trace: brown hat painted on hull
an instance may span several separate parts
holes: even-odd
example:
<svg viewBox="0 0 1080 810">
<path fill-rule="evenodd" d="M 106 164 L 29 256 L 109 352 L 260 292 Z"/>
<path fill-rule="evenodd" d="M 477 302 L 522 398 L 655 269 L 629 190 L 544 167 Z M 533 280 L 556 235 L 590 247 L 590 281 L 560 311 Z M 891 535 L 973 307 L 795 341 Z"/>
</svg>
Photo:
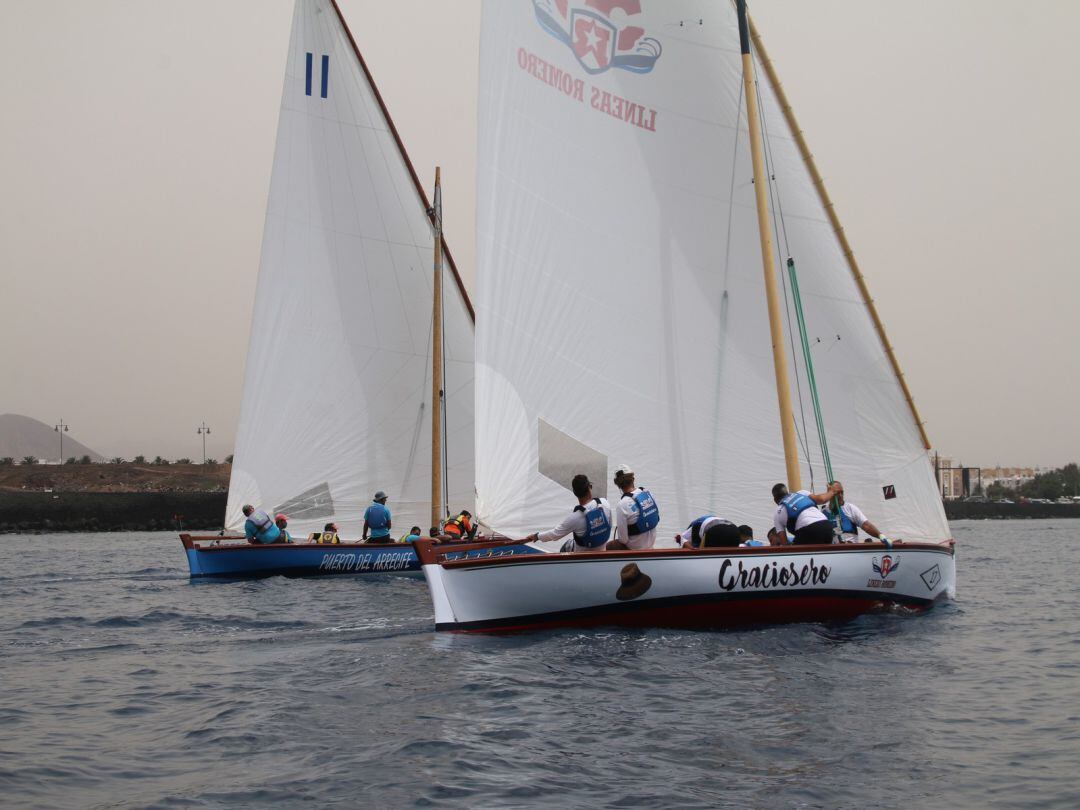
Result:
<svg viewBox="0 0 1080 810">
<path fill-rule="evenodd" d="M 652 581 L 649 576 L 641 572 L 636 563 L 630 563 L 623 567 L 620 572 L 621 580 L 621 586 L 616 593 L 616 598 L 621 601 L 631 600 L 641 596 L 651 587 Z"/>
</svg>

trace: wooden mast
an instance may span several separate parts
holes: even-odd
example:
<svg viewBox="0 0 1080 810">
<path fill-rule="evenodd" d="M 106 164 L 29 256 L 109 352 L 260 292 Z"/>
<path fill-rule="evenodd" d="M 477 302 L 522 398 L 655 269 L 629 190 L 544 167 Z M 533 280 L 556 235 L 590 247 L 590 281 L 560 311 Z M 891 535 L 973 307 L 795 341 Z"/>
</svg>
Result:
<svg viewBox="0 0 1080 810">
<path fill-rule="evenodd" d="M 432 345 L 431 482 L 431 526 L 439 526 L 443 517 L 442 498 L 442 438 L 441 434 L 443 403 L 443 344 L 442 265 L 443 261 L 442 238 L 441 169 L 436 166 L 433 214 L 433 221 L 435 230 L 434 247 L 434 279 Z"/>
<path fill-rule="evenodd" d="M 768 206 L 768 180 L 766 176 L 760 124 L 746 8 L 746 0 L 737 0 L 737 6 L 743 73 L 744 94 L 746 101 L 754 180 L 756 205 L 773 355 L 775 376 L 786 465 L 787 485 L 792 492 L 802 489 L 794 417 L 786 364 L 771 224 Z"/>
<path fill-rule="evenodd" d="M 863 301 L 869 312 L 876 331 L 909 407 L 925 448 L 929 450 L 931 445 L 913 398 L 860 269 L 813 157 L 774 67 L 764 47 L 759 33 L 752 20 L 747 21 L 752 41 L 763 69 L 780 106 L 783 115 L 813 182 L 815 189 L 855 281 Z"/>
</svg>

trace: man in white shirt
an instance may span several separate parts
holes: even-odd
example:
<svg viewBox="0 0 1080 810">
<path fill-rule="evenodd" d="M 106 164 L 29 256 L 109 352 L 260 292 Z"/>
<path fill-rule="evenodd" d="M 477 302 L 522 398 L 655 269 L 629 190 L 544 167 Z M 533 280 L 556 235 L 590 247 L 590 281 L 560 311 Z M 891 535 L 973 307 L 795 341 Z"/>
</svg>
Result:
<svg viewBox="0 0 1080 810">
<path fill-rule="evenodd" d="M 812 493 L 807 490 L 800 490 L 795 493 L 789 493 L 787 486 L 781 482 L 772 488 L 772 494 L 777 507 L 774 519 L 774 530 L 782 536 L 784 532 L 792 534 L 796 545 L 815 544 L 833 544 L 833 535 L 831 525 L 819 507 L 827 503 L 836 494 L 832 485 L 825 493 Z"/>
<path fill-rule="evenodd" d="M 658 508 L 650 492 L 643 488 L 635 488 L 635 474 L 629 466 L 623 464 L 615 470 L 614 482 L 620 489 L 622 494 L 615 508 L 616 537 L 607 546 L 607 550 L 635 550 L 651 548 L 654 546 L 659 516 Z"/>
<path fill-rule="evenodd" d="M 572 489 L 579 502 L 577 507 L 555 527 L 547 531 L 534 533 L 525 538 L 526 542 L 545 542 L 560 539 L 573 532 L 573 551 L 592 551 L 603 550 L 609 540 L 611 532 L 611 506 L 605 498 L 595 498 L 592 493 L 592 484 L 586 475 L 578 474 L 572 480 Z"/>
<path fill-rule="evenodd" d="M 858 531 L 860 528 L 875 539 L 884 540 L 880 532 L 877 528 L 855 504 L 845 503 L 843 485 L 837 481 L 832 484 L 835 494 L 835 498 L 840 507 L 840 543 L 859 543 Z M 836 517 L 829 508 L 821 510 L 833 526 L 835 535 L 837 529 L 836 522 Z"/>
</svg>

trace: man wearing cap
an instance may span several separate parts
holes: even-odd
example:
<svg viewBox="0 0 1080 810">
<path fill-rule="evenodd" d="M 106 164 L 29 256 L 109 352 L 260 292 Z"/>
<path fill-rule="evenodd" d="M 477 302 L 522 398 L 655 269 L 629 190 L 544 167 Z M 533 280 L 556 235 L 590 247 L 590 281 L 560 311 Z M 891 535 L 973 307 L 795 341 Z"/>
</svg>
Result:
<svg viewBox="0 0 1080 810">
<path fill-rule="evenodd" d="M 714 515 L 706 515 L 693 520 L 682 533 L 675 535 L 675 541 L 684 548 L 709 548 L 738 547 L 740 543 L 740 535 L 738 527 L 732 522 Z"/>
<path fill-rule="evenodd" d="M 256 510 L 252 505 L 248 504 L 242 507 L 242 511 L 246 518 L 244 527 L 245 535 L 249 543 L 265 544 L 279 542 L 281 531 L 275 524 L 273 519 L 263 510 Z"/>
<path fill-rule="evenodd" d="M 828 508 L 821 509 L 823 513 L 833 526 L 834 534 L 839 533 L 839 539 L 841 543 L 859 543 L 858 531 L 860 528 L 873 538 L 881 540 L 886 540 L 877 528 L 856 505 L 845 502 L 843 486 L 840 482 L 834 481 L 832 485 L 835 495 L 835 500 L 839 508 L 839 526 L 837 526 L 837 516 Z"/>
<path fill-rule="evenodd" d="M 781 536 L 785 531 L 795 536 L 793 543 L 799 545 L 812 544 L 833 544 L 832 526 L 819 507 L 825 504 L 835 496 L 835 486 L 831 485 L 824 493 L 812 493 L 807 490 L 800 490 L 795 493 L 789 493 L 787 486 L 779 482 L 772 489 L 773 498 L 777 508 L 774 519 L 775 532 Z"/>
<path fill-rule="evenodd" d="M 392 542 L 390 538 L 391 522 L 391 512 L 386 505 L 387 495 L 384 491 L 380 490 L 375 493 L 372 504 L 368 506 L 364 514 L 364 524 L 362 534 L 362 542 L 372 542 L 387 543 Z"/>
<path fill-rule="evenodd" d="M 628 465 L 621 465 L 615 471 L 614 482 L 620 489 L 622 494 L 615 508 L 616 536 L 607 546 L 607 550 L 635 550 L 653 548 L 656 537 L 656 528 L 659 522 L 659 511 L 654 499 L 649 490 L 635 487 L 635 473 Z"/>
<path fill-rule="evenodd" d="M 593 497 L 592 484 L 586 475 L 578 474 L 572 478 L 572 490 L 579 502 L 572 512 L 553 528 L 547 531 L 534 533 L 526 537 L 526 542 L 546 542 L 560 539 L 573 532 L 573 551 L 592 551 L 603 550 L 609 540 L 611 532 L 611 507 L 606 498 Z"/>
</svg>

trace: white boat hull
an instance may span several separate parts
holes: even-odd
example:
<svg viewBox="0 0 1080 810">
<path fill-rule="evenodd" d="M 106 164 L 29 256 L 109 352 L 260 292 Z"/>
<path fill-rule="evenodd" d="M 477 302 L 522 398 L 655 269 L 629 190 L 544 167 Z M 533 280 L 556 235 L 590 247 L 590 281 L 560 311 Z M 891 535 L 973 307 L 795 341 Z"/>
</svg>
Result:
<svg viewBox="0 0 1080 810">
<path fill-rule="evenodd" d="M 436 630 L 499 631 L 544 627 L 599 625 L 714 628 L 806 621 L 842 620 L 897 604 L 920 611 L 955 595 L 955 557 L 953 545 L 899 544 L 890 549 L 878 544 L 731 549 L 663 550 L 555 554 L 461 560 L 449 559 L 424 540 L 416 544 L 435 609 Z"/>
</svg>

